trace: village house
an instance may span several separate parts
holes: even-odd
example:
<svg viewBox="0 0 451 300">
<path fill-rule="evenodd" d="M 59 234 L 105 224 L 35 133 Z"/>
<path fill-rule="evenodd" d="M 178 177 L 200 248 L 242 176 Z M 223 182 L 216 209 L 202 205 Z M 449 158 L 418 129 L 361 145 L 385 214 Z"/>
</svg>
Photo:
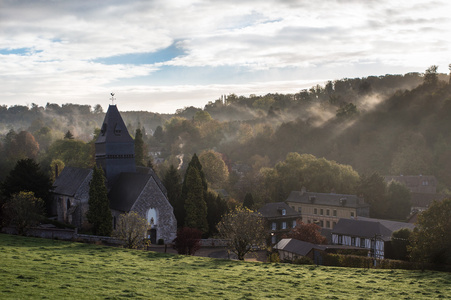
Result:
<svg viewBox="0 0 451 300">
<path fill-rule="evenodd" d="M 301 215 L 300 220 L 304 223 L 314 223 L 325 229 L 332 229 L 338 222 L 340 218 L 369 217 L 369 204 L 365 203 L 363 199 L 354 195 L 327 193 L 318 193 L 306 192 L 305 187 L 300 191 L 292 191 L 286 201 L 287 204 Z"/>
<path fill-rule="evenodd" d="M 268 227 L 268 231 L 271 243 L 274 244 L 281 240 L 290 230 L 296 226 L 296 222 L 302 215 L 296 211 L 291 207 L 284 202 L 278 202 L 276 203 L 268 203 L 258 210 L 258 212 L 266 221 Z"/>
<path fill-rule="evenodd" d="M 95 158 L 97 166 L 102 168 L 105 174 L 108 193 L 113 220 L 113 227 L 115 227 L 120 214 L 135 211 L 149 222 L 149 230 L 147 235 L 154 244 L 161 238 L 164 242 L 172 242 L 176 235 L 177 226 L 172 207 L 167 199 L 167 191 L 154 171 L 150 168 L 136 167 L 134 155 L 134 141 L 130 136 L 116 105 L 110 105 L 102 125 L 100 134 L 95 143 Z M 89 208 L 89 186 L 92 176 L 92 169 L 66 167 L 56 179 L 53 186 L 54 200 L 57 206 L 58 220 L 84 229 L 89 225 L 86 218 L 86 214 Z"/>
<path fill-rule="evenodd" d="M 392 233 L 398 230 L 405 228 L 412 230 L 414 229 L 415 225 L 408 223 L 377 219 L 359 217 L 356 219 L 340 219 L 336 226 L 332 230 L 332 243 L 336 245 L 342 245 L 358 247 L 368 249 L 374 258 L 382 259 L 385 257 L 386 243 L 391 242 Z"/>
</svg>

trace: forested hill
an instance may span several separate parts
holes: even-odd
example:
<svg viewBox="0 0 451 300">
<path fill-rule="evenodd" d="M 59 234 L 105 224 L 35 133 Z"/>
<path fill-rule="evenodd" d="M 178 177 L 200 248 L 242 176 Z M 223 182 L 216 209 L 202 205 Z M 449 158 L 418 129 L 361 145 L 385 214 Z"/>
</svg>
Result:
<svg viewBox="0 0 451 300">
<path fill-rule="evenodd" d="M 290 152 L 307 153 L 343 164 L 348 164 L 361 174 L 370 174 L 376 171 L 382 174 L 428 174 L 437 176 L 442 189 L 451 188 L 451 175 L 448 171 L 451 166 L 451 91 L 448 75 L 436 73 L 436 68 L 431 67 L 425 74 L 413 73 L 331 81 L 294 94 L 276 94 L 241 96 L 229 94 L 207 104 L 203 109 L 188 107 L 179 110 L 173 115 L 144 112 L 121 112 L 132 136 L 138 128 L 144 131 L 144 141 L 150 152 L 158 152 L 167 162 L 161 166 L 161 174 L 167 169 L 169 164 L 177 164 L 182 154 L 188 156 L 210 149 L 220 153 L 229 167 L 238 164 L 246 166 L 256 172 L 260 167 L 272 167 Z M 94 130 L 100 127 L 104 114 L 99 104 L 94 107 L 70 104 L 60 105 L 48 103 L 45 107 L 36 106 L 0 106 L 0 163 L 4 177 L 17 159 L 26 156 L 36 158 L 46 169 L 60 150 L 55 145 L 69 130 L 77 142 L 85 144 L 94 138 Z M 31 152 L 13 150 L 21 143 L 35 146 Z M 65 161 L 65 165 L 81 165 L 81 160 Z M 92 159 L 85 159 L 84 166 L 92 164 Z M 86 155 L 93 155 L 87 147 Z"/>
</svg>

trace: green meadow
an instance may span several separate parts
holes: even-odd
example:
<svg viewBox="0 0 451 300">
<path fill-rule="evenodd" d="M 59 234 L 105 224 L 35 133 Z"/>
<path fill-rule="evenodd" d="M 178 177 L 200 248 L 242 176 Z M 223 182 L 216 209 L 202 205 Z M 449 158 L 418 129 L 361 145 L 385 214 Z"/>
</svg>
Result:
<svg viewBox="0 0 451 300">
<path fill-rule="evenodd" d="M 176 255 L 125 249 L 72 242 L 67 242 L 15 236 L 0 234 L 0 299 L 173 299 L 177 298 L 224 299 L 263 299 L 267 298 L 306 299 L 375 299 L 380 298 L 403 299 L 416 299 L 451 298 L 451 274 L 431 271 L 377 270 L 292 265 L 234 261 Z"/>
</svg>

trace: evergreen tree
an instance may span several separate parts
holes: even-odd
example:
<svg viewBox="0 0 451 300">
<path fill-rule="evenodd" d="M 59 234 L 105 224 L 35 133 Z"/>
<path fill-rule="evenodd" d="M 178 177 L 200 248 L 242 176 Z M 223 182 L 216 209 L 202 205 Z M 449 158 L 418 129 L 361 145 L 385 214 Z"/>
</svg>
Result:
<svg viewBox="0 0 451 300">
<path fill-rule="evenodd" d="M 207 220 L 209 228 L 209 236 L 214 236 L 217 232 L 217 225 L 220 221 L 223 215 L 228 214 L 228 209 L 226 201 L 221 198 L 220 195 L 214 195 L 216 194 L 209 191 L 207 191 L 205 200 L 207 205 Z"/>
<path fill-rule="evenodd" d="M 135 162 L 137 166 L 145 166 L 144 161 L 145 156 L 144 149 L 144 144 L 143 137 L 141 129 L 137 128 L 135 132 L 135 141 L 134 145 L 135 155 Z"/>
<path fill-rule="evenodd" d="M 177 204 L 176 203 L 176 208 L 175 213 L 177 220 L 179 226 L 184 226 L 185 222 L 185 218 L 187 213 L 185 204 L 188 197 L 189 186 L 188 184 L 187 177 L 189 173 L 189 170 L 193 168 L 197 170 L 197 175 L 201 178 L 202 196 L 205 200 L 208 186 L 206 181 L 205 176 L 202 170 L 202 166 L 196 154 L 194 154 L 191 160 L 188 165 L 183 182 L 181 191 L 181 195 Z"/>
<path fill-rule="evenodd" d="M 179 200 L 181 192 L 181 178 L 177 170 L 174 166 L 175 165 L 171 165 L 169 169 L 166 173 L 163 179 L 163 184 L 165 187 L 167 191 L 168 199 L 170 203 L 174 209 L 174 212 L 178 211 L 177 206 L 179 204 Z M 178 221 L 177 214 L 176 216 L 176 217 Z"/>
<path fill-rule="evenodd" d="M 254 201 L 253 197 L 251 193 L 247 193 L 245 196 L 243 203 L 243 207 L 248 209 L 252 209 L 252 208 L 254 205 Z"/>
<path fill-rule="evenodd" d="M 110 236 L 112 231 L 112 217 L 111 212 L 109 206 L 109 201 L 107 195 L 107 188 L 106 188 L 104 175 L 102 169 L 95 166 L 93 169 L 93 174 L 92 179 L 90 183 L 89 196 L 89 209 L 87 215 L 88 221 L 92 224 L 93 228 L 93 233 L 96 235 L 106 236 Z"/>
<path fill-rule="evenodd" d="M 64 138 L 65 139 L 74 139 L 74 137 L 72 133 L 68 130 L 65 135 Z"/>
<path fill-rule="evenodd" d="M 31 159 L 22 159 L 17 162 L 13 170 L 8 175 L 0 186 L 1 190 L 1 198 L 3 198 L 3 202 L 8 201 L 12 195 L 24 191 L 29 192 L 33 192 L 36 197 L 41 199 L 46 203 L 47 213 L 49 216 L 51 211 L 50 190 L 52 186 L 52 183 L 48 175 L 42 172 L 38 163 Z"/>
<path fill-rule="evenodd" d="M 194 167 L 192 167 L 187 170 L 186 178 L 184 184 L 186 187 L 186 197 L 184 206 L 186 215 L 185 216 L 185 226 L 191 228 L 196 228 L 200 230 L 204 233 L 208 233 L 207 210 L 207 206 L 204 197 L 202 182 L 198 169 Z"/>
</svg>

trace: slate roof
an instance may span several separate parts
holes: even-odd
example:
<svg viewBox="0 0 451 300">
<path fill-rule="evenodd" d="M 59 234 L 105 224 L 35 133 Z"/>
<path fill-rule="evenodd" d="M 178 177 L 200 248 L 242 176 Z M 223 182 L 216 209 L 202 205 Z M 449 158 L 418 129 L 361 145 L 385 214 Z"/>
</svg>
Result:
<svg viewBox="0 0 451 300">
<path fill-rule="evenodd" d="M 415 226 L 414 224 L 385 220 L 360 217 L 357 219 L 340 219 L 331 232 L 334 234 L 338 234 L 358 237 L 373 238 L 376 234 L 380 236 L 381 239 L 385 241 L 389 241 L 393 232 L 403 228 L 407 228 L 413 230 Z"/>
<path fill-rule="evenodd" d="M 327 248 L 324 246 L 320 245 L 316 245 L 308 242 L 302 241 L 295 239 L 290 238 L 286 239 L 283 239 L 278 242 L 273 248 L 277 250 L 281 250 L 297 254 L 302 256 L 306 256 L 312 249 L 324 250 Z"/>
<path fill-rule="evenodd" d="M 364 203 L 363 198 L 358 197 L 355 195 L 342 194 L 328 193 L 318 193 L 298 191 L 292 191 L 289 196 L 286 202 L 293 202 L 309 204 L 314 204 L 328 206 L 337 206 L 357 208 L 362 207 L 368 207 L 370 204 Z"/>
<path fill-rule="evenodd" d="M 384 178 L 387 183 L 393 181 L 397 181 L 404 184 L 411 192 L 428 193 L 435 193 L 436 191 L 437 180 L 436 180 L 435 176 L 431 175 L 400 175 L 402 176 L 385 175 Z"/>
<path fill-rule="evenodd" d="M 161 181 L 158 176 L 152 168 L 146 167 L 137 166 L 136 169 L 137 172 L 143 174 L 148 174 L 152 176 L 163 193 L 167 196 L 167 191 L 165 187 Z"/>
<path fill-rule="evenodd" d="M 108 142 L 113 143 L 133 142 L 133 141 L 118 110 L 116 105 L 110 105 L 104 119 L 101 129 L 101 132 L 95 144 Z"/>
<path fill-rule="evenodd" d="M 420 207 L 427 208 L 434 200 L 438 200 L 438 201 L 442 200 L 447 196 L 440 194 L 436 194 L 416 193 L 411 193 L 411 206 L 414 207 Z"/>
<path fill-rule="evenodd" d="M 56 179 L 53 185 L 53 192 L 56 194 L 64 195 L 72 197 L 74 196 L 82 184 L 90 174 L 92 171 L 91 169 L 87 169 L 71 167 L 65 167 Z"/>
<path fill-rule="evenodd" d="M 294 210 L 294 209 L 284 202 L 278 202 L 276 203 L 269 203 L 260 208 L 258 211 L 264 218 L 281 218 L 285 217 L 288 218 L 297 217 L 301 217 L 301 213 L 298 212 Z M 281 209 L 286 209 L 286 214 L 282 215 Z"/>
</svg>

